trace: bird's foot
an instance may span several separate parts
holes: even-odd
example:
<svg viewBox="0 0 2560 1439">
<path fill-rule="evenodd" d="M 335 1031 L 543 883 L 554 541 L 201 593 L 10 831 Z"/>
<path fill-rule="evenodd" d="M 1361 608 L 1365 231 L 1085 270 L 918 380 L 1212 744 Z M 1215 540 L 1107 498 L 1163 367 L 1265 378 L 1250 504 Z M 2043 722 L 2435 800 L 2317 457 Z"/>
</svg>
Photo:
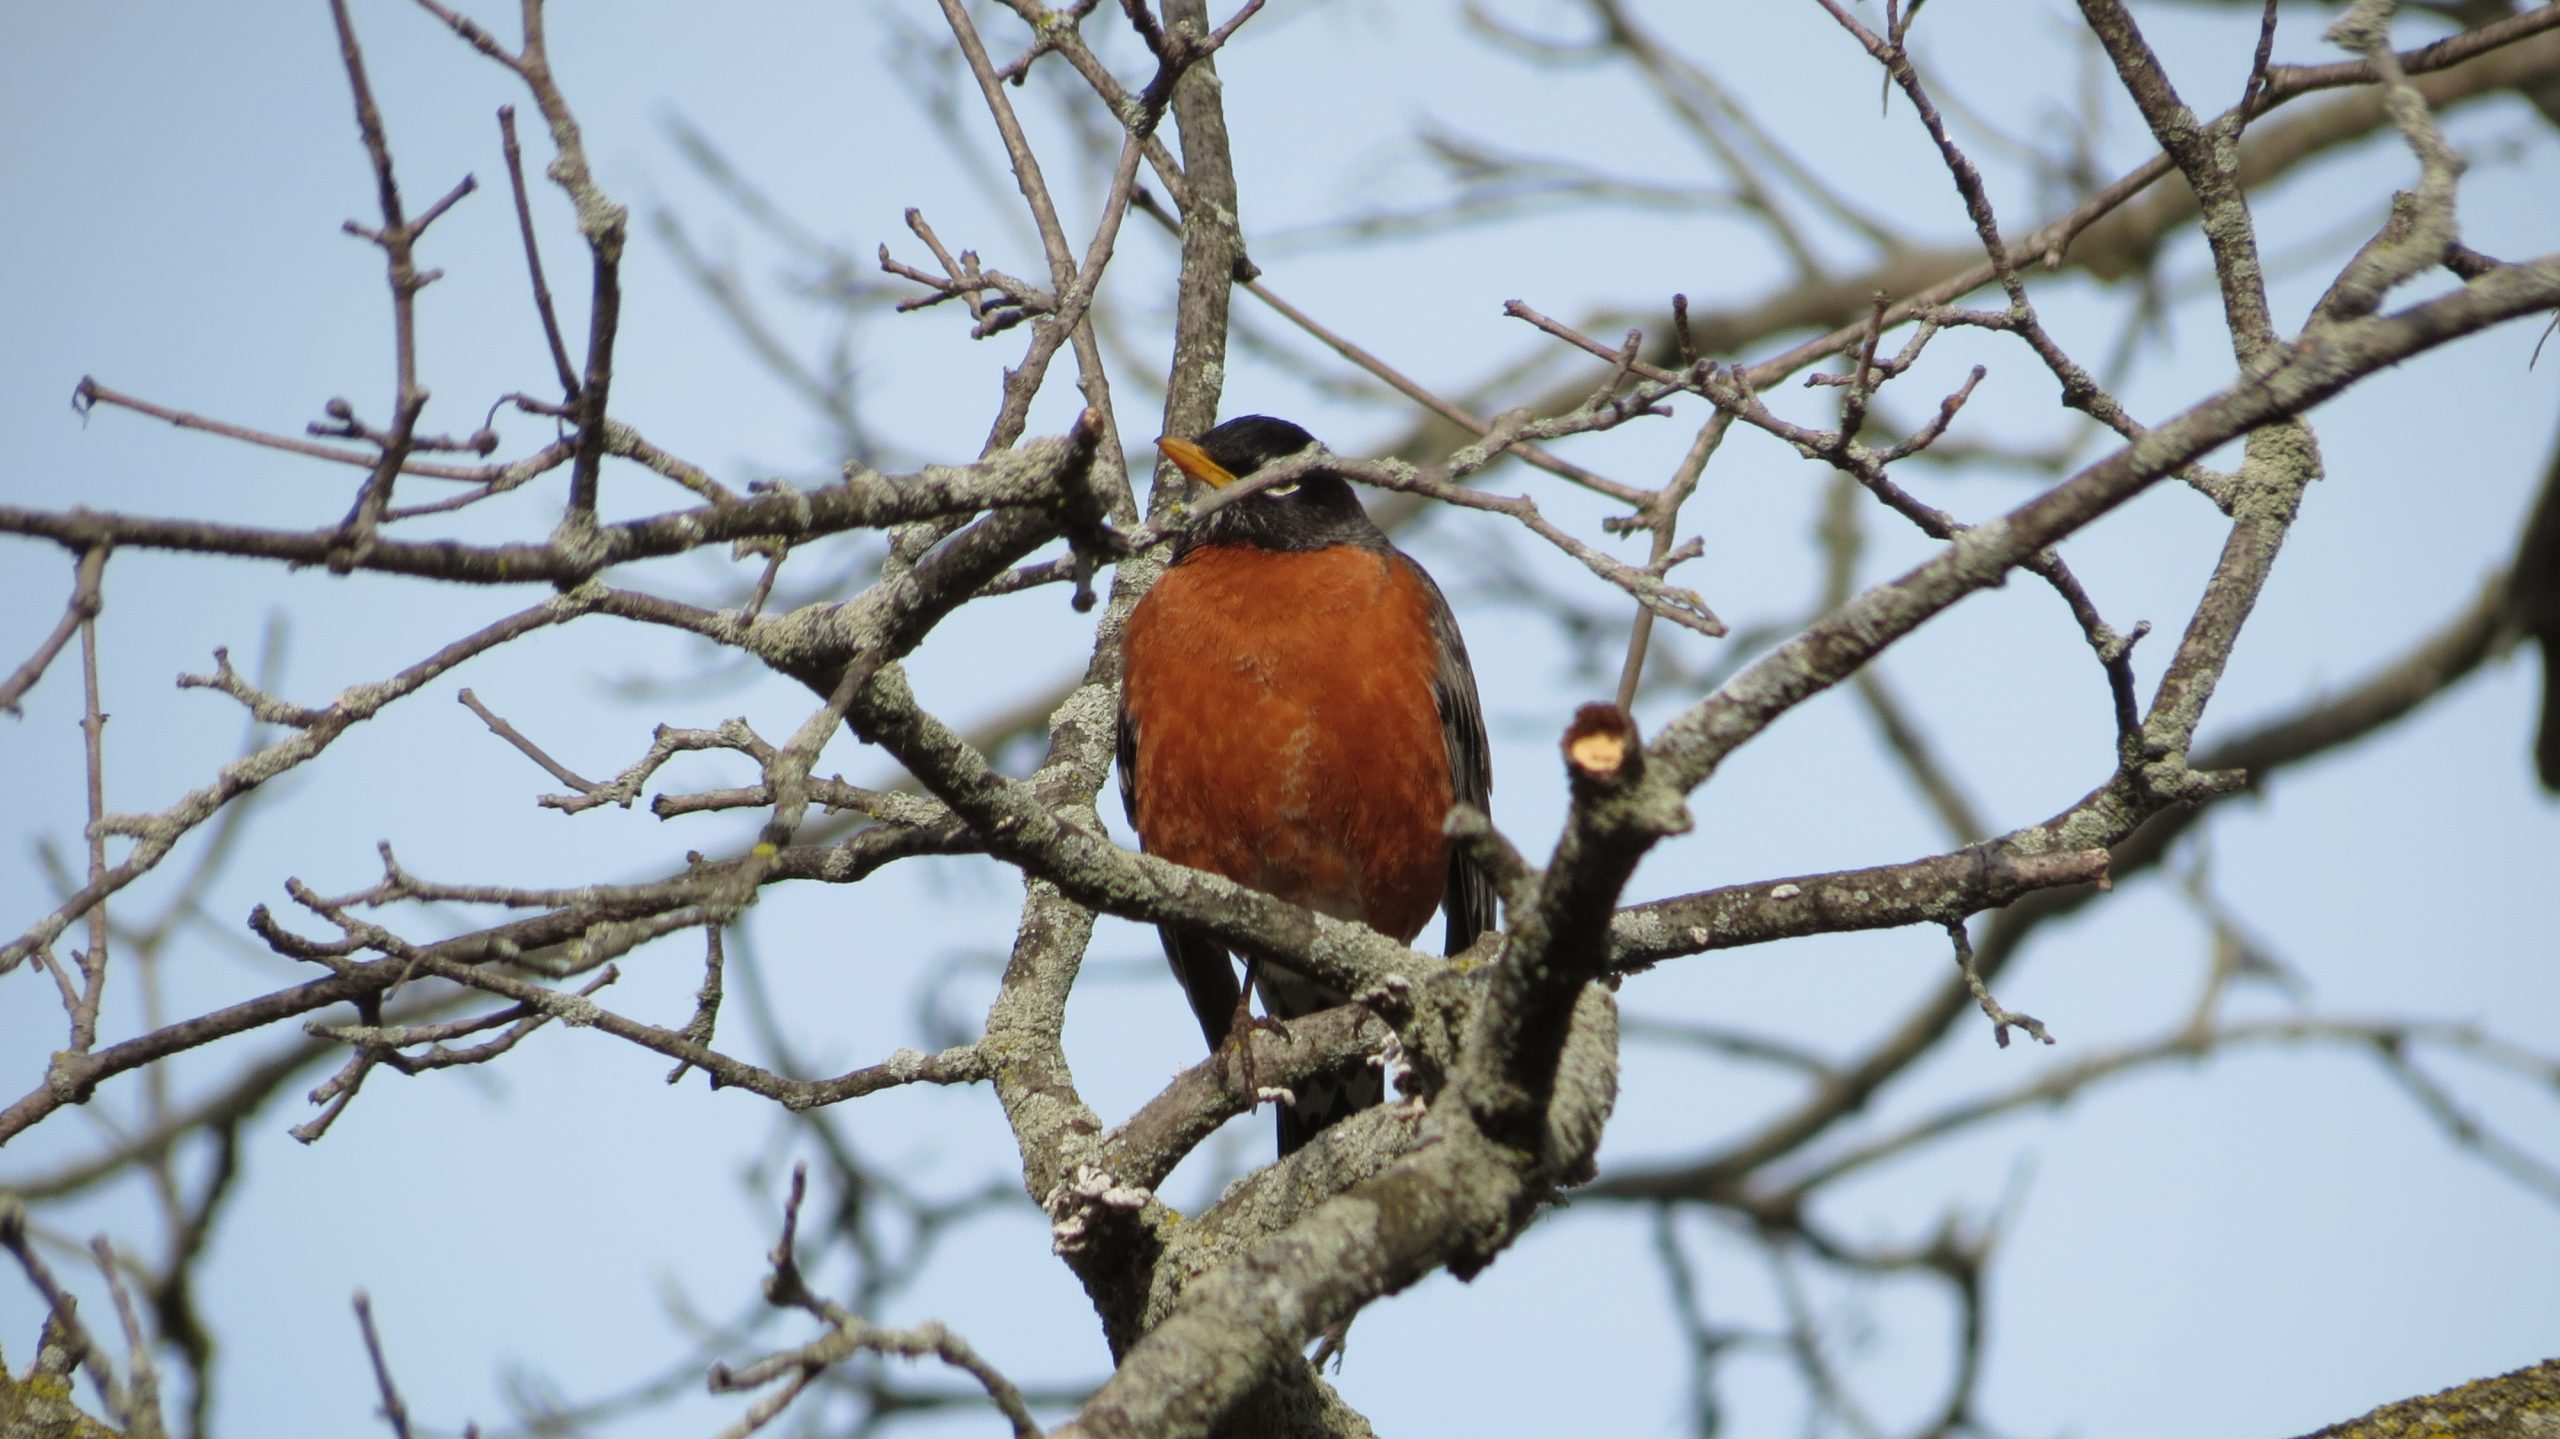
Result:
<svg viewBox="0 0 2560 1439">
<path fill-rule="evenodd" d="M 1347 1347 L 1347 1333 L 1352 1321 L 1347 1318 L 1325 1329 L 1309 1357 L 1311 1368 L 1320 1373 L 1330 1364 L 1335 1373 L 1339 1374 Z"/>
<path fill-rule="evenodd" d="M 1275 1018 L 1255 1015 L 1252 1011 L 1252 986 L 1248 982 L 1240 996 L 1228 1031 L 1227 1046 L 1234 1051 L 1240 1086 L 1249 1108 L 1257 1107 L 1267 1095 L 1259 1081 L 1252 1043 L 1252 1033 L 1258 1029 L 1272 1033 L 1285 1041 L 1291 1037 L 1285 1024 Z"/>
</svg>

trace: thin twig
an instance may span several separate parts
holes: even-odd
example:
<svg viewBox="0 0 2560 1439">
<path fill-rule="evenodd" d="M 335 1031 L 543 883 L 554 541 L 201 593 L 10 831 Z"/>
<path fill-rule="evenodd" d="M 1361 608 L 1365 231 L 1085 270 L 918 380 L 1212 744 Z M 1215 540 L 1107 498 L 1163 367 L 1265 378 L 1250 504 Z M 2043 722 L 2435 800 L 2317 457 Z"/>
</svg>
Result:
<svg viewBox="0 0 2560 1439">
<path fill-rule="evenodd" d="M 725 969 L 724 926 L 714 924 L 705 926 L 705 951 L 704 976 L 697 989 L 695 1013 L 681 1032 L 691 1042 L 708 1047 L 715 1038 L 717 1021 L 725 990 Z M 690 1062 L 681 1061 L 665 1076 L 668 1084 L 676 1084 L 691 1068 Z"/>
<path fill-rule="evenodd" d="M 46 1302 L 47 1323 L 68 1352 L 61 1369 L 67 1379 L 69 1370 L 75 1367 L 88 1373 L 109 1413 L 122 1416 L 128 1412 L 125 1391 L 105 1353 L 79 1318 L 76 1299 L 63 1289 L 33 1244 L 23 1203 L 13 1195 L 0 1195 L 0 1248 L 12 1253 L 31 1285 Z"/>
<path fill-rule="evenodd" d="M 1978 971 L 1970 938 L 1962 920 L 1947 925 L 1964 983 L 1985 1015 L 1993 1022 L 1995 1042 L 2002 1048 L 2009 1046 L 2009 1028 L 2017 1027 L 2048 1047 L 2056 1043 L 2044 1025 L 2032 1016 L 2010 1010 L 1999 1004 Z"/>
<path fill-rule="evenodd" d="M 343 464 L 368 467 L 379 464 L 379 454 L 372 455 L 240 426 L 160 405 L 117 391 L 85 375 L 75 388 L 73 406 L 84 414 L 93 406 L 103 404 L 140 413 L 182 429 L 197 430 L 249 444 Z M 401 474 L 485 485 L 499 481 L 511 467 L 498 465 L 456 466 L 417 460 L 413 457 L 402 464 Z"/>
<path fill-rule="evenodd" d="M 558 317 L 543 269 L 524 176 L 513 105 L 501 105 L 497 112 L 503 151 L 529 272 L 532 293 L 565 400 L 574 404 L 579 394 L 579 380 L 569 358 Z"/>
<path fill-rule="evenodd" d="M 105 895 L 107 875 L 103 736 L 106 722 L 99 677 L 97 619 L 103 608 L 102 576 L 105 551 L 100 548 L 82 557 L 82 581 L 95 600 L 82 608 L 79 625 L 83 694 L 82 733 L 86 807 L 87 891 L 100 897 L 87 911 L 88 948 L 74 955 L 81 974 L 79 1000 L 71 1014 L 69 1049 L 74 1054 L 87 1054 L 95 1044 L 109 961 L 109 928 Z"/>
<path fill-rule="evenodd" d="M 353 1297 L 353 1306 L 381 1400 L 378 1412 L 397 1439 L 413 1439 L 408 1411 L 393 1379 L 375 1323 L 368 1295 L 359 1289 Z"/>
<path fill-rule="evenodd" d="M 383 250 L 393 311 L 395 384 L 392 420 L 380 439 L 380 455 L 341 527 L 329 561 L 333 572 L 346 573 L 366 552 L 390 502 L 394 482 L 409 458 L 416 426 L 428 398 L 417 374 L 416 293 L 438 276 L 417 270 L 414 257 L 415 242 L 433 220 L 475 186 L 470 176 L 413 222 L 406 217 L 381 115 L 376 105 L 345 0 L 331 0 L 331 8 L 363 143 L 373 171 L 382 220 L 378 229 L 347 222 L 347 230 L 370 240 Z"/>
<path fill-rule="evenodd" d="M 165 1433 L 159 1400 L 159 1377 L 142 1321 L 125 1283 L 115 1251 L 109 1240 L 102 1234 L 92 1239 L 91 1250 L 118 1316 L 126 1344 L 127 1378 L 124 1408 L 118 1416 L 126 1426 L 129 1436 L 157 1436 Z"/>
<path fill-rule="evenodd" d="M 102 547 L 84 551 L 75 565 L 73 593 L 56 627 L 38 646 L 30 657 L 0 685 L 0 711 L 15 716 L 21 713 L 19 701 L 32 689 L 72 636 L 97 614 L 102 604 L 99 586 L 107 551 Z"/>
<path fill-rule="evenodd" d="M 796 1258 L 798 1219 L 806 1188 L 806 1165 L 796 1164 L 779 1239 L 768 1255 L 771 1271 L 764 1288 L 767 1304 L 802 1311 L 830 1326 L 818 1339 L 734 1369 L 724 1363 L 714 1365 L 708 1379 L 713 1393 L 748 1392 L 781 1381 L 783 1388 L 757 1401 L 740 1420 L 722 1431 L 722 1439 L 743 1439 L 778 1416 L 826 1370 L 859 1353 L 875 1353 L 908 1358 L 936 1358 L 974 1378 L 1007 1421 L 1017 1439 L 1037 1439 L 1042 1432 L 1020 1390 L 962 1339 L 937 1321 L 899 1330 L 880 1327 L 810 1291 Z"/>
<path fill-rule="evenodd" d="M 467 687 L 457 692 L 458 701 L 480 718 L 489 729 L 563 783 L 582 794 L 592 793 L 599 787 L 570 770 L 479 701 L 473 691 Z"/>
<path fill-rule="evenodd" d="M 1700 429 L 1672 479 L 1648 504 L 1643 521 L 1652 531 L 1651 556 L 1648 571 L 1658 577 L 1665 573 L 1672 554 L 1679 510 L 1696 487 L 1703 470 L 1732 422 L 1731 412 L 1718 409 Z M 1620 711 L 1632 714 L 1642 677 L 1653 626 L 1654 609 L 1640 605 L 1632 626 L 1615 700 Z"/>
</svg>

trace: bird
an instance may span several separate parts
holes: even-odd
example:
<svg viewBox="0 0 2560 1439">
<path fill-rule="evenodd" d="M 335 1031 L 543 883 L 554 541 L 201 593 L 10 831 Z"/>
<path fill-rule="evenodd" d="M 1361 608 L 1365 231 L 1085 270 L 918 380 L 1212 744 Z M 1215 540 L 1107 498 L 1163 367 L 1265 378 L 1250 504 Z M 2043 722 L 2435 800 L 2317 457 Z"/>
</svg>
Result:
<svg viewBox="0 0 2560 1439">
<path fill-rule="evenodd" d="M 2555 451 L 2509 571 L 2508 608 L 2517 629 L 2540 644 L 2543 669 L 2543 688 L 2536 744 L 2536 768 L 2544 790 L 2560 794 L 2560 451 Z"/>
<path fill-rule="evenodd" d="M 1143 850 L 1412 944 L 1437 908 L 1445 914 L 1445 953 L 1458 955 L 1495 926 L 1494 882 L 1443 830 L 1452 805 L 1489 806 L 1490 760 L 1476 682 L 1455 617 L 1436 582 L 1373 523 L 1347 480 L 1320 464 L 1291 480 L 1217 504 L 1176 538 L 1168 566 L 1126 621 L 1117 749 L 1123 804 Z M 1194 438 L 1162 437 L 1158 449 L 1187 478 L 1217 491 L 1276 462 L 1322 446 L 1301 426 L 1266 415 L 1233 417 Z M 1215 940 L 1165 924 L 1159 938 L 1213 1054 L 1243 1041 L 1249 1012 L 1228 951 Z M 1277 1110 L 1279 1155 L 1286 1158 L 1334 1122 L 1383 1100 L 1383 1075 L 1372 1067 L 1341 1080 L 1304 1082 Z M 1272 1021 L 1286 1021 L 1347 1002 L 1347 996 L 1248 954 L 1245 973 Z"/>
</svg>

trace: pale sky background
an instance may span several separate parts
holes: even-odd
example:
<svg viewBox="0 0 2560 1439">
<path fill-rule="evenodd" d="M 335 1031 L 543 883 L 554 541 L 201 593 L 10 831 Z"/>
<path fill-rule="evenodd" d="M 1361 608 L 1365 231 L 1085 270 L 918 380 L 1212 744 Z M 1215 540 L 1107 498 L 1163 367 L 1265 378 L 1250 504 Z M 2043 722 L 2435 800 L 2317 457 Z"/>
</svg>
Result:
<svg viewBox="0 0 2560 1439">
<path fill-rule="evenodd" d="M 1859 1241 L 1923 1241 L 1944 1216 L 2003 1217 L 1982 1412 L 2002 1434 L 2283 1436 L 2560 1351 L 2560 1208 L 2451 1146 L 2368 1061 L 2311 1049 L 2254 1051 L 2150 1074 L 1871 1172 L 1824 1204 L 1823 1221 Z M 10 6 L 0 26 L 0 500 L 310 527 L 343 513 L 359 473 L 66 404 L 80 375 L 174 406 L 291 433 L 339 394 L 383 417 L 391 352 L 378 253 L 337 228 L 375 213 L 325 6 Z M 218 1433 L 380 1433 L 347 1296 L 369 1289 L 413 1415 L 431 1430 L 505 1426 L 511 1368 L 584 1399 L 652 1377 L 687 1350 L 668 1297 L 715 1317 L 752 1305 L 788 1169 L 764 1101 L 659 1082 L 666 1062 L 596 1034 L 549 1029 L 491 1068 L 378 1078 L 319 1145 L 294 1144 L 295 1096 L 262 1113 L 202 1278 L 225 1364 Z M 926 5 L 560 6 L 553 51 L 603 185 L 634 210 L 615 413 L 730 482 L 833 470 L 822 430 L 683 280 L 646 218 L 664 207 L 775 302 L 787 257 L 714 197 L 669 139 L 680 115 L 824 238 L 921 258 L 899 217 L 910 204 L 999 269 L 1040 272 L 1009 187 L 988 190 L 916 112 L 882 22 L 938 30 Z M 2203 829 L 2215 895 L 2307 984 L 2310 1012 L 2470 1021 L 2547 1052 L 2560 1045 L 2560 807 L 2530 782 L 2531 659 L 2497 661 L 2416 720 L 2230 807 Z M 208 907 L 230 933 L 291 874 L 326 892 L 370 884 L 380 839 L 431 878 L 545 884 L 643 876 L 743 841 L 755 816 L 663 824 L 639 810 L 565 818 L 532 803 L 555 787 L 452 700 L 465 685 L 591 777 L 629 764 L 655 724 L 795 726 L 810 698 L 786 682 L 702 683 L 632 702 L 611 684 L 701 674 L 691 643 L 596 620 L 477 661 L 358 730 L 280 788 Z M 2453 613 L 2508 551 L 2560 418 L 2553 364 L 2524 322 L 2381 376 L 2312 416 L 2328 463 L 2216 701 L 2207 739 L 2352 679 Z M 1461 34 L 1443 7 L 1273 4 L 1221 59 L 1249 237 L 1433 194 L 1405 136 L 1418 121 L 1664 183 L 1704 182 L 1704 163 L 1618 72 L 1532 70 Z M 1686 1433 L 1686 1366 L 1642 1214 L 1588 1204 L 1551 1217 L 1470 1287 L 1438 1277 L 1361 1318 L 1340 1386 L 1385 1434 Z M 109 808 L 157 810 L 206 780 L 240 740 L 238 707 L 171 678 L 260 654 L 270 615 L 291 626 L 280 691 L 315 705 L 537 598 L 126 552 L 108 571 Z M 1457 391 L 1537 347 L 1502 301 L 1566 316 L 1686 290 L 1702 308 L 1759 295 L 1780 265 L 1740 219 L 1602 209 L 1364 252 L 1257 247 L 1273 287 L 1432 384 Z M 550 153 L 515 82 L 404 4 L 355 8 L 413 209 L 472 171 L 483 185 L 429 236 L 421 350 L 432 430 L 467 433 L 497 394 L 549 388 L 490 116 L 517 103 L 535 168 Z M 931 974 L 1002 951 L 1020 888 L 992 864 L 937 861 L 767 895 L 749 926 L 802 1050 L 831 1073 L 924 1041 L 915 1010 Z M 1972 600 L 1884 661 L 1998 829 L 2050 815 L 2105 776 L 2111 743 L 2102 680 L 2051 594 L 2026 580 Z M 1794 714 L 1694 796 L 1699 832 L 1648 859 L 1630 899 L 1944 849 L 1845 695 Z M 1999 1051 L 1979 1029 L 1943 1047 L 1844 1139 L 2160 1030 L 2189 1000 L 2210 936 L 2161 874 L 2045 934 L 2000 989 L 2063 1042 Z M 1656 21 L 1857 200 L 1939 243 L 1966 233 L 1954 192 L 1900 101 L 1879 116 L 1874 73 L 1811 3 L 1664 5 Z M 1496 743 L 1496 819 L 1533 855 L 1551 846 L 1562 804 L 1551 736 L 1611 679 L 1579 675 L 1556 627 L 1486 597 L 1495 553 L 1567 579 L 1570 567 L 1486 515 L 1437 515 L 1409 542 L 1448 586 L 1470 638 Z M 1909 930 L 1688 958 L 1629 983 L 1631 1011 L 1745 1026 L 1847 1056 L 1947 969 L 1942 935 Z M 1036 1210 L 1016 1201 L 971 1220 L 879 1321 L 946 1320 L 1024 1384 L 1098 1378 L 1104 1345 Z M 1737 627 L 1796 611 L 1819 583 L 1809 526 L 1826 472 L 1765 440 L 1736 436 L 1689 512 L 1707 555 L 1684 575 Z M 972 344 L 954 310 L 872 320 L 857 337 L 866 413 L 893 466 L 974 456 L 1021 335 Z M 1067 1045 L 1087 1100 L 1116 1120 L 1196 1056 L 1197 1035 L 1144 930 L 1106 921 L 1071 1010 Z M 1932 81 L 2010 130 L 2050 136 L 2076 105 L 2069 5 L 1938 3 L 1916 39 Z M 2147 694 L 2218 548 L 2221 520 L 2190 493 L 2163 486 L 2065 550 L 2112 621 L 2163 626 L 2138 653 Z M 1092 625 L 1048 588 L 959 616 L 911 666 L 927 704 L 966 719 L 1081 669 Z M 0 927 L 12 935 L 53 902 L 30 846 L 79 843 L 78 671 L 62 662 L 0 739 L 12 800 Z M 1631 1044 L 1603 1169 L 1691 1153 L 1754 1122 L 1783 1091 L 1736 1065 Z M 2413 163 L 2388 145 L 2309 168 L 2256 204 L 2278 275 L 2275 313 L 2291 328 Z M 2554 247 L 2560 142 L 2520 104 L 2457 113 L 2466 241 L 2520 259 Z M 1014 1162 L 992 1095 L 966 1089 L 879 1095 L 838 1116 L 865 1154 L 931 1194 L 972 1190 Z M 1936 1403 L 1948 1340 L 1934 1287 L 1818 1284 L 1850 1375 L 1887 1423 L 1909 1425 Z M 2020 348 L 1949 335 L 1887 407 L 1916 419 L 1978 359 L 1993 366 L 1958 435 L 2064 435 L 2050 380 Z M 1124 435 L 1150 435 L 1170 248 L 1133 217 L 1109 291 L 1132 341 L 1114 360 Z M 2121 396 L 2154 420 L 2217 388 L 2231 368 L 2205 289 L 2187 282 Z M 2237 97 L 2255 25 L 2216 6 L 2141 6 L 2170 71 L 2201 110 Z M 1286 413 L 1356 454 L 1400 432 L 1404 411 L 1345 404 L 1232 351 L 1226 410 Z M 309 977 L 255 947 L 196 936 L 172 953 L 171 1004 L 187 1014 Z M 2560 1100 L 2468 1062 L 2424 1060 L 2475 1118 L 2560 1165 Z M 0 543 L 0 661 L 14 666 L 59 614 L 71 567 L 51 545 Z M 1679 1223 L 1715 1320 L 1766 1325 L 1775 1313 L 1758 1253 L 1718 1221 Z M 35 1085 L 63 1030 L 50 985 L 32 970 L 0 979 L 0 1103 Z M 0 1183 L 52 1170 L 138 1102 L 130 1076 L 0 1152 Z M 698 944 L 637 953 L 606 1002 L 664 1024 L 690 1013 Z M 1802 1394 L 1770 1356 L 1728 1370 L 1728 1434 L 1800 1433 Z M 1668 472 L 1699 418 L 1695 404 L 1568 451 L 1636 478 Z M 1080 244 L 1098 192 L 1037 86 L 1018 94 Z M 2119 301 L 2065 278 L 2035 290 L 2056 333 L 2095 363 Z M 693 1384 L 616 1435 L 708 1434 L 743 1410 Z M 585 274 L 563 201 L 537 193 L 553 283 L 578 334 Z M 148 1197 L 128 1186 L 56 1214 L 76 1234 L 152 1234 Z M 1979 518 L 2030 493 L 2013 474 L 1928 477 L 1931 500 Z M 557 476 L 454 532 L 539 535 L 558 511 Z M 2112 177 L 2148 151 L 2129 105 L 2112 93 L 2095 169 Z M 1597 510 L 1514 467 L 1489 478 L 1594 535 Z M 1974 143 L 2011 224 L 2050 212 L 2014 164 Z M 23 1367 L 40 1309 L 0 1274 L 0 1346 Z M 672 486 L 617 469 L 606 498 L 618 515 L 676 507 Z M 1876 513 L 1867 577 L 1891 576 L 1927 547 Z M 2278 59 L 2325 61 L 2311 12 L 2288 6 Z M 1231 1125 L 1210 1158 L 1233 1166 L 1266 1152 L 1263 1117 Z M 172 1066 L 181 1088 L 281 1036 L 256 1036 Z M 648 578 L 713 596 L 735 573 L 704 558 Z M 878 778 L 879 760 L 840 736 L 819 769 Z M 739 766 L 697 761 L 652 787 L 741 782 Z M 1063 367 L 1032 426 L 1054 432 L 1077 403 Z M 107 1016 L 110 1040 L 145 1028 L 128 984 Z M 544 426 L 502 415 L 505 456 L 542 443 Z M 999 1433 L 979 1408 L 907 1432 Z M 1167 1188 L 1186 1207 L 1215 1190 L 1197 1161 Z M 2181 283 L 2208 274 L 2190 235 L 2163 267 Z M 1567 11 L 1526 2 L 1504 13 L 1561 32 Z M 2234 1010 L 2277 1015 L 2295 1001 L 2259 989 Z M 963 1015 L 989 993 L 984 970 L 953 991 Z M 827 331 L 780 306 L 795 345 Z M 972 93 L 963 146 L 989 143 Z"/>
</svg>

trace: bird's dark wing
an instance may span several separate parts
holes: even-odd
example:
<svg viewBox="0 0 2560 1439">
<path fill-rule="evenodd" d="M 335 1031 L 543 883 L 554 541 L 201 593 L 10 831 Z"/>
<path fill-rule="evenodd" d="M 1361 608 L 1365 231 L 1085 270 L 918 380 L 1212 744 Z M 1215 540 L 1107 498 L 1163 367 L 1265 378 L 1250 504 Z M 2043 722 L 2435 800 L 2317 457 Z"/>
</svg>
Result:
<svg viewBox="0 0 2560 1439">
<path fill-rule="evenodd" d="M 1219 945 L 1180 933 L 1173 926 L 1158 926 L 1159 937 L 1169 963 L 1183 989 L 1213 1053 L 1226 1041 L 1241 997 L 1240 984 L 1227 951 Z M 1123 701 L 1118 715 L 1116 754 L 1124 813 L 1134 828 L 1138 822 L 1135 783 L 1138 726 Z"/>
<path fill-rule="evenodd" d="M 1420 566 L 1399 552 L 1397 557 L 1419 581 L 1429 600 L 1429 617 L 1439 661 L 1432 686 L 1451 771 L 1453 800 L 1489 813 L 1491 782 L 1489 749 L 1476 683 L 1453 612 L 1436 584 Z M 1457 955 L 1496 925 L 1496 897 L 1491 877 L 1463 853 L 1453 849 L 1443 902 L 1446 924 L 1444 953 Z"/>
<path fill-rule="evenodd" d="M 2510 571 L 2509 606 L 2521 630 L 2541 644 L 2544 687 L 2536 750 L 2540 781 L 2547 790 L 2560 793 L 2560 449 L 2555 451 Z"/>
</svg>

